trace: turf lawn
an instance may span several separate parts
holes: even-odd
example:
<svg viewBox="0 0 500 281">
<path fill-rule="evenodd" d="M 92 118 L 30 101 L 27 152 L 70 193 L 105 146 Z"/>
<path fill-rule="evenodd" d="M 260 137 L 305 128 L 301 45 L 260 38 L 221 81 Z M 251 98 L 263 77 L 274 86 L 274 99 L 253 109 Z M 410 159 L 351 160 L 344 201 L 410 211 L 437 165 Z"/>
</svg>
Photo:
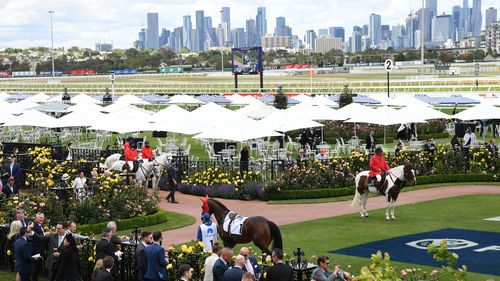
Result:
<svg viewBox="0 0 500 281">
<path fill-rule="evenodd" d="M 312 255 L 327 255 L 335 263 L 341 264 L 348 271 L 358 274 L 361 267 L 370 263 L 369 257 L 363 258 L 327 253 L 329 251 L 379 240 L 406 235 L 430 231 L 445 228 L 455 228 L 496 232 L 500 232 L 499 223 L 483 220 L 488 217 L 498 216 L 500 195 L 476 195 L 472 196 L 464 196 L 400 206 L 395 209 L 396 221 L 385 222 L 385 209 L 370 211 L 370 217 L 366 219 L 361 219 L 358 213 L 354 214 L 311 221 L 287 225 L 280 227 L 284 239 L 285 253 L 292 253 L 296 247 L 301 247 L 310 261 Z M 467 280 L 500 280 L 500 276 L 491 276 L 469 272 Z M 430 267 L 393 262 L 400 270 L 409 266 L 419 268 L 429 272 Z M 353 266 L 348 270 L 348 265 Z"/>
</svg>

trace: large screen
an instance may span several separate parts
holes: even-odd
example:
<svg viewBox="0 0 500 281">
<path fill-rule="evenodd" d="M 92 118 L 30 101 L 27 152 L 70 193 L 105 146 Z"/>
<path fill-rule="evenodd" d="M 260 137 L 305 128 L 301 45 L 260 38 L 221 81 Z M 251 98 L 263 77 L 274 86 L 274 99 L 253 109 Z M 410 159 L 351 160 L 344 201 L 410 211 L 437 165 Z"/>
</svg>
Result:
<svg viewBox="0 0 500 281">
<path fill-rule="evenodd" d="M 249 47 L 247 48 L 232 48 L 232 70 L 233 74 L 240 75 L 253 75 L 258 74 L 263 71 L 262 56 L 262 47 Z"/>
</svg>

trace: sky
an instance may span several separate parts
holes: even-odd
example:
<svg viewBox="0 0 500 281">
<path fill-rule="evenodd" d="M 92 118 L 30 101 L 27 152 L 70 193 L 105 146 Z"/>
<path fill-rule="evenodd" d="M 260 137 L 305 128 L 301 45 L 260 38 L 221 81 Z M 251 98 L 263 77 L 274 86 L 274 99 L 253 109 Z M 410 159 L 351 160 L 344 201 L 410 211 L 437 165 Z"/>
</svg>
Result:
<svg viewBox="0 0 500 281">
<path fill-rule="evenodd" d="M 276 16 L 285 16 L 287 25 L 292 27 L 294 34 L 302 38 L 306 30 L 342 26 L 346 29 L 346 37 L 348 37 L 353 25 L 367 25 L 370 13 L 381 14 L 383 24 L 391 24 L 403 23 L 411 10 L 417 11 L 421 6 L 421 1 L 417 0 L 255 0 L 251 1 L 237 0 L 230 1 L 214 0 L 64 0 L 0 0 L 0 48 L 13 47 L 21 48 L 42 46 L 50 47 L 50 10 L 54 11 L 53 18 L 54 48 L 75 46 L 93 48 L 96 42 L 113 42 L 115 48 L 131 48 L 141 28 L 147 28 L 146 13 L 155 12 L 159 14 L 160 32 L 162 27 L 172 30 L 176 27 L 182 26 L 182 16 L 191 15 L 192 24 L 195 28 L 195 10 L 205 10 L 205 16 L 211 16 L 215 28 L 220 22 L 220 8 L 228 5 L 231 9 L 231 28 L 245 27 L 245 20 L 256 17 L 257 7 L 265 6 L 267 11 L 268 34 L 274 30 Z M 450 13 L 453 5 L 462 5 L 462 0 L 438 0 L 438 13 Z M 491 6 L 499 8 L 500 0 L 482 0 L 483 20 L 485 9 Z M 473 6 L 471 0 L 469 6 Z"/>
</svg>

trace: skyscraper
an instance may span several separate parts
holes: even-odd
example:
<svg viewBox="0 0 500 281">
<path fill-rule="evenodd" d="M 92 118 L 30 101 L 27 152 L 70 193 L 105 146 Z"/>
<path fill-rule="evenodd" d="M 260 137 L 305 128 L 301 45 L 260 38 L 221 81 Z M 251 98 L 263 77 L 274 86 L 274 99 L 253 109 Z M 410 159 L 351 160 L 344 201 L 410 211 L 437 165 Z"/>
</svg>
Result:
<svg viewBox="0 0 500 281">
<path fill-rule="evenodd" d="M 187 15 L 185 16 L 183 16 L 183 42 L 182 47 L 184 47 L 190 50 L 193 50 L 192 30 L 191 16 Z"/>
<path fill-rule="evenodd" d="M 425 0 L 425 8 L 428 8 L 430 10 L 431 14 L 431 18 L 437 15 L 437 0 Z"/>
<path fill-rule="evenodd" d="M 343 27 L 329 27 L 329 35 L 335 38 L 341 38 L 343 43 L 345 40 L 345 31 Z"/>
<path fill-rule="evenodd" d="M 491 7 L 487 9 L 485 15 L 485 26 L 487 27 L 492 26 L 493 22 L 496 22 L 497 20 L 497 9 Z"/>
<path fill-rule="evenodd" d="M 244 28 L 236 28 L 231 31 L 233 40 L 234 47 L 239 48 L 246 47 L 246 36 Z"/>
<path fill-rule="evenodd" d="M 396 24 L 398 25 L 393 25 L 392 28 L 391 39 L 393 48 L 397 51 L 403 49 L 404 47 L 404 42 L 405 26 L 400 24 Z"/>
<path fill-rule="evenodd" d="M 318 29 L 318 30 L 317 34 L 319 38 L 324 37 L 329 35 L 329 30 L 327 29 Z"/>
<path fill-rule="evenodd" d="M 277 36 L 284 36 L 283 34 L 284 28 L 286 25 L 286 18 L 281 16 L 276 18 L 276 25 L 274 35 Z"/>
<path fill-rule="evenodd" d="M 168 42 L 170 35 L 170 31 L 165 28 L 162 28 L 162 31 L 160 36 L 159 41 L 160 48 L 165 47 L 168 43 Z"/>
<path fill-rule="evenodd" d="M 423 29 L 424 35 L 424 43 L 426 42 L 430 42 L 432 38 L 432 13 L 430 9 L 424 7 L 423 11 L 420 8 L 418 11 L 418 26 L 416 29 L 420 30 L 421 29 L 422 19 L 422 12 L 423 12 L 424 20 L 424 31 Z M 415 37 L 415 42 L 420 41 L 420 37 Z"/>
<path fill-rule="evenodd" d="M 406 41 L 404 45 L 404 48 L 414 48 L 415 46 L 415 39 L 414 35 L 416 30 L 419 29 L 418 20 L 418 16 L 412 11 L 409 15 L 406 20 Z"/>
<path fill-rule="evenodd" d="M 221 14 L 221 23 L 220 25 L 222 38 L 218 38 L 220 39 L 218 40 L 224 42 L 219 46 L 230 46 L 232 41 L 231 38 L 231 30 L 230 11 L 230 7 L 222 7 L 220 12 Z"/>
<path fill-rule="evenodd" d="M 462 18 L 462 27 L 464 31 L 464 35 L 462 36 L 466 37 L 470 36 L 471 31 L 470 18 L 470 11 L 468 3 L 470 1 L 466 0 L 463 0 L 463 4 L 462 9 L 463 7 Z"/>
<path fill-rule="evenodd" d="M 211 17 L 205 17 L 205 49 L 211 48 L 212 47 L 217 46 L 217 42 L 215 30 L 214 30 Z"/>
<path fill-rule="evenodd" d="M 159 32 L 158 17 L 158 13 L 147 13 L 147 26 L 145 46 L 147 48 L 158 49 L 159 47 Z"/>
<path fill-rule="evenodd" d="M 472 35 L 475 36 L 480 36 L 482 28 L 482 13 L 481 0 L 473 0 L 473 6 L 471 16 L 471 25 Z"/>
<path fill-rule="evenodd" d="M 379 45 L 381 41 L 381 32 L 382 34 L 381 25 L 381 16 L 376 14 L 371 14 L 369 20 L 369 25 L 368 36 L 372 41 L 372 45 Z"/>
<path fill-rule="evenodd" d="M 448 40 L 453 38 L 453 20 L 451 15 L 439 15 L 441 16 L 437 16 L 432 19 L 432 40 L 433 44 L 442 44 Z"/>
<path fill-rule="evenodd" d="M 310 52 L 315 52 L 316 48 L 316 34 L 314 30 L 307 30 L 306 33 L 306 41 L 308 48 Z"/>
<path fill-rule="evenodd" d="M 261 43 L 260 37 L 261 38 L 267 35 L 267 27 L 266 8 L 264 7 L 258 7 L 257 11 L 256 22 L 256 39 L 259 47 Z"/>
<path fill-rule="evenodd" d="M 146 36 L 146 29 L 141 29 L 141 30 L 138 34 L 138 44 L 137 48 L 139 49 L 143 49 L 145 48 Z"/>
<path fill-rule="evenodd" d="M 246 20 L 246 44 L 249 48 L 250 47 L 256 46 L 256 24 L 254 19 L 250 19 Z"/>
<path fill-rule="evenodd" d="M 453 6 L 452 10 L 453 26 L 453 38 L 455 41 L 459 41 L 461 40 L 463 31 L 462 32 L 461 25 L 461 20 L 462 8 L 458 5 L 454 6 Z"/>
<path fill-rule="evenodd" d="M 203 10 L 199 10 L 195 12 L 196 18 L 196 42 L 192 45 L 194 45 L 194 49 L 198 51 L 203 51 L 204 49 L 206 37 L 205 20 L 204 12 Z"/>
<path fill-rule="evenodd" d="M 351 44 L 351 52 L 355 53 L 360 52 L 361 52 L 361 37 L 362 39 L 361 31 L 356 31 L 355 29 L 352 34 L 351 41 L 350 46 Z"/>
</svg>

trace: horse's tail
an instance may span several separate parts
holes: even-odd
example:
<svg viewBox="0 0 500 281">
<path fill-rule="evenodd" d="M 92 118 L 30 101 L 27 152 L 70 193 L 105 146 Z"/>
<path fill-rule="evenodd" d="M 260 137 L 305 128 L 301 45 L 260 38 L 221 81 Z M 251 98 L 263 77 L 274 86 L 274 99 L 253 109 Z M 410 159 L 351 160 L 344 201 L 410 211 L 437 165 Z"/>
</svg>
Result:
<svg viewBox="0 0 500 281">
<path fill-rule="evenodd" d="M 360 179 L 359 173 L 355 178 L 355 195 L 352 201 L 351 206 L 352 207 L 358 206 L 360 203 L 360 198 L 361 194 L 358 191 L 358 187 Z"/>
<path fill-rule="evenodd" d="M 279 228 L 276 224 L 271 221 L 268 221 L 268 225 L 270 229 L 272 240 L 273 238 L 273 249 L 276 248 L 283 250 L 283 245 L 281 233 Z"/>
</svg>

